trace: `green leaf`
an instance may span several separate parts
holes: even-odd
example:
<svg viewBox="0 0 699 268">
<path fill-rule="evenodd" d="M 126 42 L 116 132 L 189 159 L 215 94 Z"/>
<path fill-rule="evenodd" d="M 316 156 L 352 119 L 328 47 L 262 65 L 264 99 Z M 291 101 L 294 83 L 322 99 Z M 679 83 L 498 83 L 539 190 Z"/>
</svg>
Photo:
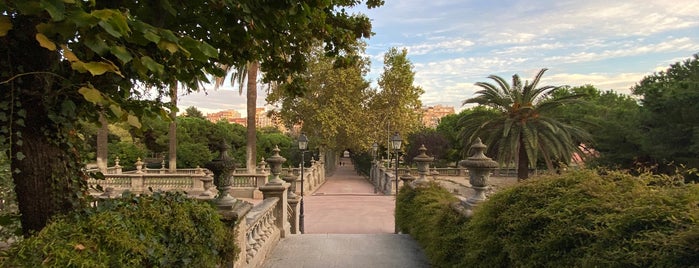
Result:
<svg viewBox="0 0 699 268">
<path fill-rule="evenodd" d="M 83 64 L 86 70 L 90 72 L 93 76 L 101 75 L 109 71 L 109 72 L 113 72 L 119 75 L 121 75 L 120 71 L 112 64 L 104 62 L 88 62 Z"/>
<path fill-rule="evenodd" d="M 114 37 L 118 38 L 122 37 L 122 35 L 118 30 L 114 28 L 112 24 L 107 21 L 103 20 L 98 23 L 99 26 L 101 27 L 108 33 Z"/>
<path fill-rule="evenodd" d="M 142 126 L 139 119 L 136 116 L 129 114 L 127 118 L 127 120 L 128 124 L 137 128 L 141 128 Z"/>
<path fill-rule="evenodd" d="M 56 44 L 49 39 L 42 33 L 37 33 L 35 36 L 36 40 L 39 42 L 40 46 L 41 46 L 51 51 L 56 51 Z"/>
<path fill-rule="evenodd" d="M 41 7 L 45 9 L 49 14 L 52 17 L 53 21 L 60 21 L 66 18 L 64 14 L 65 10 L 65 6 L 63 1 L 61 0 L 41 0 L 40 3 Z"/>
<path fill-rule="evenodd" d="M 200 47 L 203 53 L 207 56 L 211 58 L 217 58 L 218 56 L 218 51 L 212 46 L 205 42 L 202 42 L 201 46 Z"/>
<path fill-rule="evenodd" d="M 17 152 L 15 156 L 16 156 L 16 159 L 20 160 L 20 161 L 26 158 L 26 156 L 21 152 Z"/>
<path fill-rule="evenodd" d="M 81 27 L 85 27 L 96 24 L 99 20 L 95 17 L 81 9 L 77 9 L 79 10 L 75 10 L 68 13 L 68 16 L 73 23 L 75 23 L 76 26 Z"/>
<path fill-rule="evenodd" d="M 103 55 L 109 51 L 110 51 L 110 46 L 106 43 L 102 37 L 98 35 L 93 35 L 95 36 L 87 36 L 84 40 L 84 44 L 88 47 L 93 51 L 99 55 Z"/>
<path fill-rule="evenodd" d="M 142 63 L 151 71 L 157 74 L 163 74 L 164 72 L 164 67 L 163 65 L 158 63 L 152 59 L 153 58 L 146 56 L 144 56 L 140 58 Z"/>
<path fill-rule="evenodd" d="M 6 16 L 0 16 L 0 37 L 7 35 L 7 34 L 13 27 L 13 25 L 9 18 Z"/>
<path fill-rule="evenodd" d="M 130 62 L 133 58 L 129 52 L 127 51 L 125 47 L 121 46 L 112 46 L 110 50 L 110 52 L 114 55 L 124 64 Z"/>
<path fill-rule="evenodd" d="M 111 111 L 116 117 L 121 118 L 123 116 L 124 112 L 121 107 L 115 104 L 113 104 L 109 106 L 109 108 Z"/>
<path fill-rule="evenodd" d="M 153 29 L 147 28 L 148 29 L 144 29 L 143 34 L 144 38 L 154 43 L 158 44 L 161 38 Z"/>
<path fill-rule="evenodd" d="M 162 40 L 158 43 L 158 47 L 161 49 L 169 51 L 172 55 L 173 54 L 178 51 L 178 47 L 177 44 L 168 41 Z"/>
<path fill-rule="evenodd" d="M 105 100 L 102 95 L 100 91 L 92 87 L 81 87 L 78 91 L 85 99 L 86 100 L 94 104 L 98 104 L 103 102 Z"/>
</svg>

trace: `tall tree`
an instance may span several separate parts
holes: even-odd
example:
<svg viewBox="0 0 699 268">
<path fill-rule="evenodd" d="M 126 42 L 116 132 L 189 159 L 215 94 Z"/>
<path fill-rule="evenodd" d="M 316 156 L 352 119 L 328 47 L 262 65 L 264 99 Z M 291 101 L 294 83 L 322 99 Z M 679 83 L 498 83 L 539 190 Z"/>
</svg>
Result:
<svg viewBox="0 0 699 268">
<path fill-rule="evenodd" d="M 111 121 L 125 121 L 135 127 L 140 127 L 139 117 L 149 114 L 162 114 L 162 118 L 168 117 L 163 99 L 169 95 L 171 85 L 181 85 L 182 94 L 196 89 L 208 80 L 207 74 L 223 75 L 218 64 L 234 65 L 243 62 L 260 60 L 267 81 L 293 82 L 293 74 L 304 69 L 307 63 L 303 55 L 318 40 L 324 41 L 326 53 L 340 55 L 358 38 L 369 37 L 371 24 L 366 16 L 348 14 L 344 9 L 361 3 L 320 1 L 274 3 L 239 0 L 214 3 L 202 0 L 120 1 L 79 1 L 9 0 L 0 4 L 0 110 L 4 116 L 0 116 L 3 148 L 8 147 L 25 235 L 40 230 L 53 215 L 75 210 L 85 204 L 86 182 L 75 147 L 82 142 L 74 130 L 77 119 L 86 118 L 94 122 L 98 120 L 98 107 L 104 107 Z M 384 3 L 379 0 L 367 0 L 367 7 L 377 7 Z M 302 92 L 303 87 L 289 87 L 296 93 Z"/>
<path fill-rule="evenodd" d="M 692 58 L 671 65 L 667 70 L 647 76 L 632 88 L 633 94 L 641 97 L 641 130 L 644 134 L 642 144 L 643 151 L 648 153 L 651 162 L 660 163 L 674 162 L 683 164 L 687 164 L 691 167 L 699 167 L 699 117 L 699 54 L 695 54 Z"/>
<path fill-rule="evenodd" d="M 422 88 L 414 85 L 414 75 L 413 66 L 407 56 L 407 49 L 399 50 L 395 47 L 388 50 L 384 56 L 384 63 L 383 72 L 378 79 L 378 83 L 380 90 L 372 98 L 370 104 L 371 109 L 375 111 L 374 116 L 374 122 L 381 122 L 381 128 L 385 127 L 388 131 L 380 131 L 376 133 L 380 137 L 375 138 L 379 141 L 386 141 L 392 136 L 394 132 L 398 132 L 402 134 L 404 139 L 412 132 L 418 130 L 421 126 L 419 110 L 422 104 L 419 98 L 424 92 Z"/>
<path fill-rule="evenodd" d="M 529 168 L 535 166 L 540 153 L 550 170 L 553 168 L 553 161 L 569 163 L 574 153 L 583 154 L 579 147 L 580 143 L 589 139 L 589 134 L 579 127 L 563 123 L 557 119 L 557 109 L 565 105 L 577 102 L 581 95 L 572 95 L 560 97 L 554 97 L 549 93 L 556 88 L 552 86 L 537 87 L 546 69 L 541 69 L 531 82 L 527 81 L 523 84 L 518 75 L 513 76 L 511 85 L 501 77 L 494 75 L 488 76 L 496 83 L 479 82 L 475 85 L 484 89 L 476 92 L 477 96 L 464 100 L 463 105 L 474 103 L 491 108 L 494 111 L 487 111 L 475 112 L 469 116 L 462 118 L 461 122 L 463 126 L 462 138 L 470 143 L 478 137 L 483 138 L 490 147 L 497 150 L 497 161 L 503 164 L 516 163 L 518 179 L 525 179 L 529 177 Z"/>
<path fill-rule="evenodd" d="M 302 129 L 313 142 L 323 141 L 329 149 L 366 148 L 371 144 L 366 142 L 364 129 L 370 128 L 366 120 L 358 120 L 362 118 L 367 118 L 369 112 L 365 108 L 370 89 L 369 84 L 363 77 L 367 72 L 369 67 L 368 58 L 356 59 L 352 65 L 336 66 L 333 58 L 327 57 L 319 47 L 308 55 L 310 63 L 306 71 L 300 75 L 307 90 L 302 97 L 296 97 L 285 93 L 285 87 L 294 85 L 283 85 L 275 91 L 268 95 L 267 102 L 280 104 L 281 108 L 277 113 L 284 121 L 287 126 L 301 125 Z M 353 54 L 358 55 L 363 52 L 363 45 L 358 45 Z"/>
</svg>

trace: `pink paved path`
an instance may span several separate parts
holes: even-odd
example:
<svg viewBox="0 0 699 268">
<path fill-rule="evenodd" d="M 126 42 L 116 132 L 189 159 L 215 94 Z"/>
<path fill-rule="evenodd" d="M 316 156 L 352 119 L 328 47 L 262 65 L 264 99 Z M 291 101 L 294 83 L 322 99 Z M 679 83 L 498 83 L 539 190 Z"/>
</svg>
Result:
<svg viewBox="0 0 699 268">
<path fill-rule="evenodd" d="M 342 166 L 338 166 L 333 176 L 327 178 L 327 182 L 312 194 L 305 193 L 304 209 L 305 221 L 305 233 L 310 234 L 361 234 L 394 233 L 394 214 L 395 200 L 394 196 L 386 196 L 374 193 L 374 186 L 365 179 L 357 174 L 351 164 Z M 344 163 L 351 162 L 344 158 Z"/>
</svg>

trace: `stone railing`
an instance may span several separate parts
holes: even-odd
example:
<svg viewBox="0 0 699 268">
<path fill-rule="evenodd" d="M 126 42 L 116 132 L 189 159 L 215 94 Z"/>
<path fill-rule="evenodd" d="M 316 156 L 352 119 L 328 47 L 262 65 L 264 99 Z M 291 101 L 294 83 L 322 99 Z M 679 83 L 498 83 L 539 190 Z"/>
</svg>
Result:
<svg viewBox="0 0 699 268">
<path fill-rule="evenodd" d="M 116 194 L 127 190 L 135 194 L 142 194 L 151 191 L 184 191 L 194 195 L 205 191 L 205 181 L 211 181 L 211 173 L 204 169 L 200 169 L 195 172 L 169 174 L 153 173 L 144 173 L 146 172 L 137 173 L 104 174 L 104 180 L 88 179 L 88 184 L 93 191 L 98 184 L 104 189 L 111 188 Z M 97 194 L 96 190 L 93 194 Z"/>
<path fill-rule="evenodd" d="M 281 231 L 276 223 L 277 219 L 274 214 L 275 207 L 280 203 L 278 197 L 269 198 L 258 204 L 249 211 L 245 219 L 246 228 L 245 235 L 245 240 L 240 250 L 245 254 L 244 260 L 238 260 L 238 263 L 244 263 L 244 265 L 238 267 L 259 267 L 267 256 L 273 249 L 281 237 Z"/>
<path fill-rule="evenodd" d="M 309 167 L 304 167 L 303 172 L 304 188 L 304 192 L 307 194 L 313 193 L 316 190 L 326 181 L 326 177 L 324 163 L 320 161 L 311 160 Z M 296 178 L 296 182 L 295 193 L 300 195 L 301 189 L 300 185 L 301 179 L 301 171 L 300 167 L 298 168 L 291 168 L 287 171 L 291 174 Z"/>
</svg>

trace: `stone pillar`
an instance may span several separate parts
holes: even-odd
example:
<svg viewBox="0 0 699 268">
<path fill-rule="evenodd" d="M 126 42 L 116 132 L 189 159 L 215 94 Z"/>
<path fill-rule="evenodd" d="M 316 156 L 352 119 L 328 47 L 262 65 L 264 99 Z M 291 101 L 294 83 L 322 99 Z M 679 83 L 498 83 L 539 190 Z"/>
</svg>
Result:
<svg viewBox="0 0 699 268">
<path fill-rule="evenodd" d="M 279 201 L 274 209 L 274 215 L 276 219 L 275 223 L 280 230 L 281 237 L 284 238 L 290 234 L 290 226 L 288 220 L 287 204 L 288 202 L 287 191 L 289 184 L 280 179 L 281 165 L 287 160 L 279 155 L 280 150 L 277 145 L 273 150 L 273 155 L 266 160 L 271 166 L 272 177 L 267 184 L 258 188 L 263 192 L 264 199 L 278 197 Z"/>
<path fill-rule="evenodd" d="M 474 154 L 466 159 L 459 162 L 459 166 L 467 168 L 469 172 L 469 181 L 475 192 L 473 196 L 470 197 L 465 201 L 468 212 L 467 216 L 469 216 L 473 208 L 486 199 L 485 192 L 488 187 L 488 180 L 492 171 L 499 165 L 489 157 L 485 156 L 484 152 L 487 146 L 482 143 L 480 138 L 477 138 L 471 148 L 474 152 Z"/>
<path fill-rule="evenodd" d="M 417 185 L 423 185 L 428 183 L 430 181 L 426 177 L 429 173 L 429 164 L 434 161 L 434 157 L 430 157 L 426 155 L 427 148 L 423 144 L 418 150 L 420 154 L 412 159 L 416 162 L 419 177 L 414 183 Z"/>
</svg>

